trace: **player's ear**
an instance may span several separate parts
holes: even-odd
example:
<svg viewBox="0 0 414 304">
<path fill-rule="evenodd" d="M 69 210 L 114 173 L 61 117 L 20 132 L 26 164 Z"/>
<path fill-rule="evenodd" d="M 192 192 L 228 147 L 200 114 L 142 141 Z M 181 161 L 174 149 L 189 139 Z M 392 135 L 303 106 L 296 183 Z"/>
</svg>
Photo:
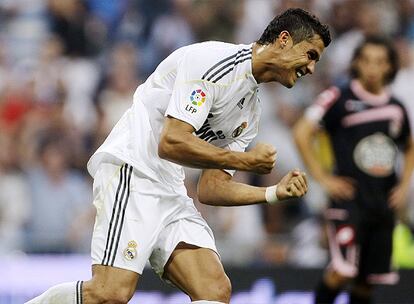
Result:
<svg viewBox="0 0 414 304">
<path fill-rule="evenodd" d="M 280 48 L 282 48 L 282 49 L 288 45 L 288 44 L 292 39 L 292 38 L 290 34 L 286 29 L 279 34 L 277 41 L 279 42 Z"/>
</svg>

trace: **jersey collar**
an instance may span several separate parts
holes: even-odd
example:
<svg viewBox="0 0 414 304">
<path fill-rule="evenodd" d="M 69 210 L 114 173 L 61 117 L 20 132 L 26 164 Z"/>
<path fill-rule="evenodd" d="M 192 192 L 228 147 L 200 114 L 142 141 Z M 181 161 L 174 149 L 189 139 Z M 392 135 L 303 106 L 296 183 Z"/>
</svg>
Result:
<svg viewBox="0 0 414 304">
<path fill-rule="evenodd" d="M 389 102 L 391 96 L 391 92 L 387 86 L 380 94 L 373 94 L 364 89 L 362 85 L 359 80 L 354 79 L 353 81 L 352 79 L 350 86 L 352 91 L 360 100 L 369 104 L 373 106 L 378 106 L 383 105 Z"/>
<path fill-rule="evenodd" d="M 247 80 L 248 78 L 250 82 L 254 89 L 257 89 L 258 87 L 258 83 L 256 79 L 254 78 L 253 74 L 253 70 L 252 63 L 253 65 L 253 60 L 250 60 L 250 64 L 248 66 L 248 70 L 246 76 L 247 74 Z M 253 51 L 253 45 L 254 43 L 249 44 L 251 45 L 247 45 L 250 47 L 251 51 Z"/>
</svg>

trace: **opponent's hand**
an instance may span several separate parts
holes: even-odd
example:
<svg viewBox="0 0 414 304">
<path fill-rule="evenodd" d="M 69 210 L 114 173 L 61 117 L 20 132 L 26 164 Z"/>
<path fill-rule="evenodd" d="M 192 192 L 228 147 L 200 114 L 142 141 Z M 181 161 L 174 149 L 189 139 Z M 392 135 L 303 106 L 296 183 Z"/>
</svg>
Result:
<svg viewBox="0 0 414 304">
<path fill-rule="evenodd" d="M 389 196 L 389 206 L 394 209 L 402 209 L 405 205 L 406 204 L 409 190 L 409 184 L 405 184 L 399 183 L 393 188 L 392 189 Z"/>
<path fill-rule="evenodd" d="M 353 199 L 355 195 L 355 182 L 352 178 L 341 176 L 329 175 L 323 179 L 320 183 L 327 193 L 331 198 L 337 201 L 348 201 Z"/>
<path fill-rule="evenodd" d="M 248 171 L 260 174 L 269 174 L 275 165 L 276 161 L 276 149 L 271 145 L 263 143 L 258 143 L 255 147 L 248 152 L 249 156 L 249 167 Z"/>
<path fill-rule="evenodd" d="M 277 187 L 277 196 L 279 200 L 285 200 L 285 199 L 301 197 L 307 193 L 308 187 L 307 183 L 306 174 L 296 169 L 291 171 L 286 175 L 282 178 Z"/>
</svg>

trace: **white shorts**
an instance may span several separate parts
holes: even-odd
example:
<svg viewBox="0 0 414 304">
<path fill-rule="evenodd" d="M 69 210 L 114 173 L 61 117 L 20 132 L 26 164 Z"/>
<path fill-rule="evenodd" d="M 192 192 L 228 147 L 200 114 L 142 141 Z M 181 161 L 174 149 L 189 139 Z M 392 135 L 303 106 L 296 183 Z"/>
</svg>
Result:
<svg viewBox="0 0 414 304">
<path fill-rule="evenodd" d="M 165 265 L 178 243 L 183 242 L 204 248 L 209 248 L 217 253 L 213 234 L 210 228 L 194 206 L 192 199 L 180 191 L 176 191 L 165 185 L 148 179 L 137 170 L 126 164 L 120 165 L 102 163 L 95 175 L 93 187 L 94 202 L 97 212 L 91 246 L 92 263 L 126 269 L 142 274 L 145 264 L 149 260 L 153 269 L 158 275 L 162 276 Z"/>
</svg>

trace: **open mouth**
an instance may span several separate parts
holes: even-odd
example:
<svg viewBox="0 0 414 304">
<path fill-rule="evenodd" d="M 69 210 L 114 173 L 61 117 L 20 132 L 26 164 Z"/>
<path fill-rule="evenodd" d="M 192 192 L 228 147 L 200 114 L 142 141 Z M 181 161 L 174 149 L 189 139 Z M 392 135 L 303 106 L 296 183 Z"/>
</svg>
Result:
<svg viewBox="0 0 414 304">
<path fill-rule="evenodd" d="M 298 69 L 297 68 L 296 73 L 297 78 L 299 78 L 305 75 L 305 72 L 301 71 L 303 70 Z"/>
</svg>

